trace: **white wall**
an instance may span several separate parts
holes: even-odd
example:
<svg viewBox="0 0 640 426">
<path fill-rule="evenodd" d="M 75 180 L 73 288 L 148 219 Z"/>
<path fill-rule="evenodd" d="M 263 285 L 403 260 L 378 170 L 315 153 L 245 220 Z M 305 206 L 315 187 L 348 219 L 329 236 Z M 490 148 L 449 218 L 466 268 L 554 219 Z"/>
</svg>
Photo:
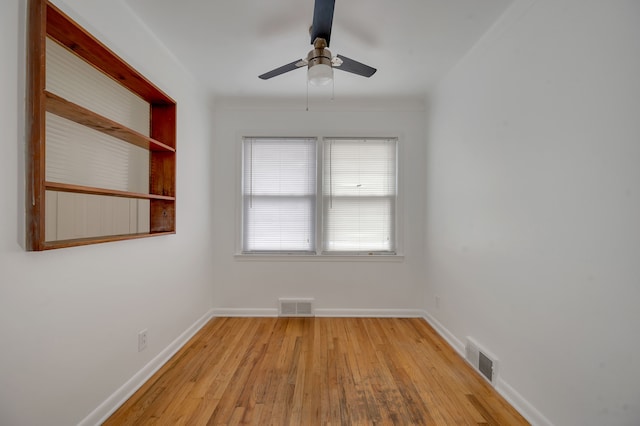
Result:
<svg viewBox="0 0 640 426">
<path fill-rule="evenodd" d="M 640 12 L 640 2 L 620 0 L 517 0 L 505 19 L 468 55 L 440 86 L 430 106 L 427 157 L 427 306 L 430 313 L 459 341 L 471 335 L 500 358 L 502 391 L 516 390 L 539 411 L 533 419 L 558 425 L 640 425 L 640 308 Z"/>
<path fill-rule="evenodd" d="M 0 126 L 2 138 L 0 161 L 0 197 L 3 206 L 0 212 L 0 425 L 69 425 L 78 423 L 209 310 L 212 305 L 210 227 L 209 143 L 208 100 L 199 95 L 195 83 L 173 59 L 138 23 L 122 1 L 74 0 L 54 2 L 79 21 L 174 98 L 178 104 L 178 118 L 177 235 L 34 253 L 24 252 L 24 148 L 25 0 L 7 0 L 0 7 Z M 137 353 L 137 332 L 144 328 L 149 329 L 149 347 L 143 352 Z"/>
<path fill-rule="evenodd" d="M 215 139 L 212 157 L 214 206 L 213 214 L 216 219 L 213 232 L 214 248 L 214 266 L 218 274 L 215 286 L 215 308 L 224 313 L 254 313 L 273 314 L 279 297 L 315 297 L 317 313 L 322 315 L 349 314 L 411 314 L 422 308 L 424 286 L 422 280 L 424 253 L 423 243 L 424 181 L 423 165 L 424 151 L 424 102 L 409 101 L 387 102 L 380 101 L 363 104 L 336 101 L 332 104 L 319 106 L 318 97 L 322 98 L 323 92 L 311 95 L 309 112 L 305 111 L 304 101 L 274 105 L 266 102 L 239 101 L 218 103 L 215 113 Z M 402 229 L 404 237 L 404 259 L 400 261 L 372 261 L 368 259 L 351 261 L 330 261 L 298 260 L 264 261 L 242 260 L 235 257 L 240 213 L 237 197 L 239 190 L 239 166 L 238 148 L 242 135 L 351 136 L 373 136 L 384 135 L 399 135 L 401 168 L 400 185 L 404 213 Z"/>
</svg>

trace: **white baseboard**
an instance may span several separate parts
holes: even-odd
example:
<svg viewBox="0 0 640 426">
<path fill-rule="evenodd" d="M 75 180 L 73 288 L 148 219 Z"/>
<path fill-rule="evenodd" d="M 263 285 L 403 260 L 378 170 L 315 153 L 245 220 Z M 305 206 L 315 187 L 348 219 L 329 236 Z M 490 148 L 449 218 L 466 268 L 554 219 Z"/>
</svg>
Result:
<svg viewBox="0 0 640 426">
<path fill-rule="evenodd" d="M 320 317 L 384 317 L 407 318 L 418 318 L 423 316 L 424 312 L 420 310 L 402 309 L 314 309 L 315 316 Z"/>
<path fill-rule="evenodd" d="M 552 422 L 548 419 L 538 410 L 525 399 L 513 388 L 506 382 L 499 377 L 498 377 L 496 389 L 500 394 L 534 426 L 553 426 Z"/>
<path fill-rule="evenodd" d="M 314 313 L 316 317 L 381 317 L 412 318 L 424 316 L 424 311 L 420 310 L 398 309 L 321 309 L 314 309 Z M 222 317 L 226 316 L 233 317 L 278 317 L 278 309 L 260 308 L 216 308 L 212 310 L 214 317 Z"/>
<path fill-rule="evenodd" d="M 210 310 L 187 329 L 124 384 L 95 409 L 77 425 L 81 426 L 100 425 L 124 403 L 135 392 L 176 353 L 213 317 L 213 310 Z"/>
<path fill-rule="evenodd" d="M 278 317 L 278 308 L 213 308 L 212 311 L 214 317 Z"/>
<path fill-rule="evenodd" d="M 437 320 L 426 311 L 423 311 L 424 318 L 447 342 L 461 357 L 465 358 L 465 347 L 463 342 L 461 341 L 452 333 Z"/>
<path fill-rule="evenodd" d="M 496 391 L 510 403 L 532 426 L 553 426 L 553 424 L 538 410 L 512 387 L 499 376 L 495 387 Z M 465 358 L 465 348 L 462 342 L 436 319 L 426 311 L 423 311 L 423 317 L 464 360 Z"/>
</svg>

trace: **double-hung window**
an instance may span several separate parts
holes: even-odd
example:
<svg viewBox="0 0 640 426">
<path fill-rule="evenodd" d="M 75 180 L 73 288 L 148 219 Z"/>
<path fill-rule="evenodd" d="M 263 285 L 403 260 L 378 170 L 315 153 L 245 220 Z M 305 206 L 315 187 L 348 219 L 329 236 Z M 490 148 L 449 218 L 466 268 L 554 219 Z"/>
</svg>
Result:
<svg viewBox="0 0 640 426">
<path fill-rule="evenodd" d="M 396 254 L 397 138 L 268 138 L 246 137 L 242 144 L 242 253 L 305 254 Z"/>
<path fill-rule="evenodd" d="M 369 253 L 374 252 L 395 252 L 396 169 L 396 141 L 392 139 L 326 139 L 324 142 L 323 193 L 323 252 Z"/>
<path fill-rule="evenodd" d="M 243 142 L 243 251 L 251 253 L 270 252 L 315 252 L 316 180 L 316 140 L 312 138 L 301 139 L 287 138 L 245 138 Z"/>
</svg>

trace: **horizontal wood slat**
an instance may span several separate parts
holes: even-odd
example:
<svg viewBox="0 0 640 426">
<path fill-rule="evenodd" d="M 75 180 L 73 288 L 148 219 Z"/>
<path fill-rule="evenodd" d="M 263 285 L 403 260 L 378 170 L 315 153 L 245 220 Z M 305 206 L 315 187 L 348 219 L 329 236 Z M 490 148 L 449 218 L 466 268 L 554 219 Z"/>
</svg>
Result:
<svg viewBox="0 0 640 426">
<path fill-rule="evenodd" d="M 47 190 L 53 190 L 57 191 L 78 193 L 98 195 L 113 196 L 120 197 L 141 199 L 160 200 L 174 201 L 176 197 L 152 194 L 147 194 L 99 188 L 77 185 L 53 182 L 45 182 L 45 186 Z"/>
<path fill-rule="evenodd" d="M 135 239 L 175 234 L 175 232 L 160 232 L 156 233 L 141 233 L 135 234 L 113 235 L 108 236 L 73 239 L 67 240 L 49 241 L 43 243 L 43 249 L 45 250 L 63 248 L 85 245 Z"/>
<path fill-rule="evenodd" d="M 151 151 L 158 151 L 175 152 L 175 149 L 161 142 L 121 125 L 114 121 L 93 112 L 83 107 L 52 93 L 45 91 L 46 101 L 46 110 L 59 116 L 122 140 Z"/>
</svg>

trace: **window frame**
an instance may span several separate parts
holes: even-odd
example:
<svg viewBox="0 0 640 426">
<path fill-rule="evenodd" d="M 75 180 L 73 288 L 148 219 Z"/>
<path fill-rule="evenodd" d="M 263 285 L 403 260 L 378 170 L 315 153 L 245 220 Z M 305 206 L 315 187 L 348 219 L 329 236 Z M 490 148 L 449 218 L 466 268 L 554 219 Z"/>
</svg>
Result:
<svg viewBox="0 0 640 426">
<path fill-rule="evenodd" d="M 319 244 L 318 253 L 325 255 L 348 255 L 361 256 L 366 255 L 370 256 L 375 255 L 396 255 L 398 250 L 397 230 L 398 224 L 397 216 L 398 208 L 398 193 L 399 189 L 398 182 L 399 167 L 398 160 L 398 155 L 399 137 L 372 137 L 323 137 L 322 144 L 319 148 L 323 154 L 317 167 L 322 167 L 321 184 L 318 190 L 318 195 L 321 199 L 320 204 L 322 210 L 320 211 L 321 236 L 319 239 Z M 393 239 L 393 250 L 327 250 L 325 246 L 326 245 L 325 224 L 324 220 L 329 216 L 326 200 L 325 189 L 323 185 L 324 180 L 326 144 L 334 141 L 338 142 L 343 141 L 358 141 L 360 140 L 376 140 L 387 141 L 391 140 L 395 141 L 395 192 L 392 198 L 396 201 L 391 206 L 393 221 L 390 232 Z M 371 196 L 372 200 L 388 198 L 392 196 Z M 343 197 L 338 196 L 332 197 L 330 195 L 330 199 Z M 352 197 L 357 199 L 358 197 Z"/>
<path fill-rule="evenodd" d="M 317 251 L 317 232 L 316 225 L 318 221 L 317 217 L 318 211 L 317 207 L 318 175 L 317 165 L 318 145 L 316 137 L 248 137 L 246 136 L 242 138 L 241 146 L 240 169 L 240 191 L 241 203 L 240 207 L 241 211 L 240 232 L 241 246 L 240 251 L 244 254 L 260 254 L 283 253 L 301 255 L 315 254 Z M 312 244 L 309 250 L 245 250 L 245 244 L 247 241 L 246 231 L 248 226 L 245 217 L 247 210 L 245 204 L 247 196 L 245 193 L 244 181 L 245 175 L 244 171 L 245 157 L 245 142 L 254 140 L 261 139 L 267 141 L 279 140 L 284 141 L 286 140 L 311 141 L 315 150 L 314 157 L 315 177 L 315 186 L 313 194 L 307 194 L 298 196 L 290 197 L 282 195 L 254 195 L 252 185 L 250 183 L 251 193 L 248 198 L 253 202 L 253 200 L 272 197 L 279 198 L 283 200 L 292 199 L 308 200 L 311 205 L 310 211 L 311 215 L 311 220 L 310 227 Z"/>
<path fill-rule="evenodd" d="M 236 183 L 235 187 L 236 205 L 236 224 L 235 228 L 236 244 L 234 259 L 242 261 L 383 261 L 400 262 L 404 261 L 404 234 L 403 227 L 404 221 L 403 180 L 403 139 L 402 132 L 376 134 L 372 135 L 365 132 L 360 133 L 334 134 L 294 134 L 266 132 L 262 133 L 248 132 L 239 132 L 236 138 Z M 261 138 L 270 139 L 285 138 L 316 139 L 316 203 L 315 237 L 315 250 L 311 252 L 279 251 L 243 252 L 244 213 L 242 180 L 243 176 L 243 141 L 249 138 Z M 336 139 L 391 139 L 396 141 L 396 190 L 394 211 L 393 234 L 395 238 L 395 251 L 323 251 L 324 202 L 322 192 L 324 166 L 323 153 L 325 141 Z"/>
</svg>

